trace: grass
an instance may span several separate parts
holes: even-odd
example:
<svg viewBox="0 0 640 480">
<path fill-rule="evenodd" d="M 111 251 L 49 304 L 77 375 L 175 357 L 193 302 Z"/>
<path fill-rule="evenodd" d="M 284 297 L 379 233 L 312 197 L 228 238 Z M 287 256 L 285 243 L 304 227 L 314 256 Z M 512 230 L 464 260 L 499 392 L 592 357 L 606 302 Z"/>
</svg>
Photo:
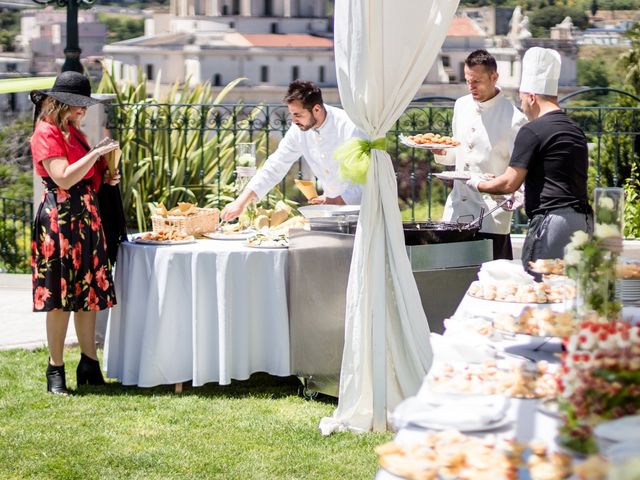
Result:
<svg viewBox="0 0 640 480">
<path fill-rule="evenodd" d="M 431 209 L 431 216 L 429 213 L 428 203 L 426 201 L 422 201 L 415 204 L 415 217 L 416 221 L 424 221 L 430 219 L 437 221 L 441 221 L 445 205 L 433 203 Z M 406 206 L 401 209 L 401 217 L 403 221 L 411 221 L 412 217 L 411 206 Z"/>
<path fill-rule="evenodd" d="M 211 384 L 195 388 L 186 387 L 182 394 L 174 394 L 170 386 L 142 389 L 109 382 L 105 387 L 84 387 L 68 398 L 47 394 L 44 373 L 48 353 L 43 349 L 34 351 L 16 350 L 0 352 L 0 479 L 169 479 L 173 478 L 242 479 L 372 479 L 378 469 L 374 447 L 390 439 L 393 434 L 362 434 L 342 433 L 323 438 L 317 429 L 321 417 L 331 415 L 336 406 L 335 398 L 323 397 L 319 400 L 307 401 L 297 395 L 299 381 L 295 377 L 281 378 L 258 373 L 246 381 L 234 381 L 229 387 Z M 68 386 L 75 389 L 75 367 L 79 358 L 79 350 L 72 347 L 65 352 Z"/>
</svg>

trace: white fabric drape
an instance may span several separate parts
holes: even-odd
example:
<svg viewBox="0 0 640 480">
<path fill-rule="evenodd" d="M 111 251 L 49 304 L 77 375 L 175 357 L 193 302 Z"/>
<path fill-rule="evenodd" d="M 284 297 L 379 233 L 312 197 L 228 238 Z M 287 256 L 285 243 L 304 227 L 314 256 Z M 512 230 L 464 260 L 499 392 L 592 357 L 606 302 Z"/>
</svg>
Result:
<svg viewBox="0 0 640 480">
<path fill-rule="evenodd" d="M 370 166 L 363 196 L 348 285 L 345 336 L 338 406 L 332 417 L 321 419 L 320 428 L 323 434 L 344 430 L 361 431 L 386 429 L 386 413 L 404 398 L 417 392 L 432 362 L 428 325 L 405 248 L 393 166 L 387 151 L 372 150 Z M 343 107 L 355 124 L 373 140 L 386 134 L 411 101 L 427 74 L 441 46 L 458 4 L 458 0 L 337 0 L 335 7 L 335 57 L 340 95 Z"/>
</svg>

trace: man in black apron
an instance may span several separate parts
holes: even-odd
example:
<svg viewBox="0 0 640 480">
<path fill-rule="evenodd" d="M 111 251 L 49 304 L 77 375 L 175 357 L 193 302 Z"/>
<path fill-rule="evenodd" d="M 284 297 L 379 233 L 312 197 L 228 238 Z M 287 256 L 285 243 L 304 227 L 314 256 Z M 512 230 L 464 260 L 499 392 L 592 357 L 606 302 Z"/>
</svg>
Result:
<svg viewBox="0 0 640 480">
<path fill-rule="evenodd" d="M 520 89 L 521 108 L 530 121 L 517 134 L 509 166 L 505 173 L 489 181 L 481 181 L 475 177 L 466 184 L 479 191 L 494 194 L 505 194 L 515 192 L 524 182 L 525 188 L 525 209 L 530 221 L 522 252 L 522 261 L 526 268 L 530 261 L 547 258 L 563 258 L 564 249 L 575 231 L 582 230 L 591 233 L 593 229 L 593 218 L 587 195 L 588 148 L 585 134 L 559 107 L 557 97 L 561 60 L 556 50 L 533 47 L 526 52 L 523 58 L 523 68 Z"/>
</svg>

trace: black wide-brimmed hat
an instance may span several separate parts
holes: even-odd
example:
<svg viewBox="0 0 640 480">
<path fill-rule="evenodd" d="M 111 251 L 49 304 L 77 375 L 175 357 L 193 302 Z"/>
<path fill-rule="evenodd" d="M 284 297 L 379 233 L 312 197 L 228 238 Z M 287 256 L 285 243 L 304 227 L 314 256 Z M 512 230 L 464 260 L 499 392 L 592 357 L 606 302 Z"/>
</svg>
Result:
<svg viewBox="0 0 640 480">
<path fill-rule="evenodd" d="M 45 97 L 49 96 L 69 106 L 82 107 L 88 107 L 102 102 L 91 96 L 91 86 L 88 78 L 84 75 L 78 72 L 72 71 L 64 71 L 56 79 L 52 88 L 48 90 L 34 90 L 30 92 L 30 97 L 32 102 L 37 105 L 41 104 Z"/>
</svg>

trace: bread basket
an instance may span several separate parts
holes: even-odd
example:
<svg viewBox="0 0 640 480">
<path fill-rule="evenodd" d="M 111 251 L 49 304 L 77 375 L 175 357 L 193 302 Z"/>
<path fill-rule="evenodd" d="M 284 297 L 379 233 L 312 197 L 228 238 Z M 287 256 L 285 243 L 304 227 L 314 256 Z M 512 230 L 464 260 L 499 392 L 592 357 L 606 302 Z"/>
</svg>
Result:
<svg viewBox="0 0 640 480">
<path fill-rule="evenodd" d="M 162 230 L 175 230 L 186 235 L 200 235 L 204 233 L 216 231 L 219 219 L 219 210 L 216 208 L 198 208 L 196 213 L 191 215 L 169 215 L 165 217 L 158 215 L 151 215 L 152 225 L 153 232 L 158 232 Z"/>
</svg>

